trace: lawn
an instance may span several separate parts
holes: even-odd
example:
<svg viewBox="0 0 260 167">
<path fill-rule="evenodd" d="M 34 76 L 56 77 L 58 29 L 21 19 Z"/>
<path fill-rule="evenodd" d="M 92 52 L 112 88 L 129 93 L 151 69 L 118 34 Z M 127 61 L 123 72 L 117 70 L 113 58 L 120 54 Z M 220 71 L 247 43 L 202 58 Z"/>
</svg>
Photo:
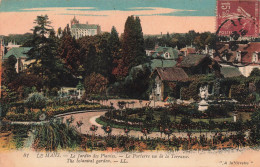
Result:
<svg viewBox="0 0 260 167">
<path fill-rule="evenodd" d="M 215 118 L 211 119 L 212 121 L 217 122 L 231 122 L 233 121 L 233 117 L 231 113 L 229 114 L 230 116 L 225 118 L 226 117 L 220 118 Z M 185 117 L 181 115 L 176 116 L 176 118 L 175 120 L 175 116 L 169 115 L 171 121 L 174 122 L 180 122 L 181 120 L 181 118 Z M 128 116 L 130 118 L 137 118 L 142 120 L 143 121 L 144 121 L 146 116 L 144 115 L 141 117 L 137 115 L 139 114 L 133 114 Z M 160 115 L 163 113 L 161 112 L 155 111 L 153 115 L 154 116 L 154 120 L 159 121 L 160 119 Z M 207 123 L 209 123 L 210 119 L 202 119 L 192 118 L 191 119 L 193 122 L 197 122 L 201 121 Z M 247 118 L 244 120 L 243 118 L 243 121 L 246 121 L 246 119 L 250 119 L 250 116 L 248 116 L 248 113 L 243 113 L 243 117 Z"/>
</svg>

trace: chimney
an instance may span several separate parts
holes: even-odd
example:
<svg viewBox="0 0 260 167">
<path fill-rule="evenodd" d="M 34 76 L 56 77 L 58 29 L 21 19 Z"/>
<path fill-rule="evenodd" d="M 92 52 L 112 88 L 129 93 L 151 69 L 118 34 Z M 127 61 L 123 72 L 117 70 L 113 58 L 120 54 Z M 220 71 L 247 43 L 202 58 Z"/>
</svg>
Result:
<svg viewBox="0 0 260 167">
<path fill-rule="evenodd" d="M 209 49 L 208 45 L 205 45 L 205 53 L 208 54 L 209 54 Z"/>
<path fill-rule="evenodd" d="M 156 51 L 159 47 L 158 43 L 156 43 L 155 48 Z"/>
</svg>

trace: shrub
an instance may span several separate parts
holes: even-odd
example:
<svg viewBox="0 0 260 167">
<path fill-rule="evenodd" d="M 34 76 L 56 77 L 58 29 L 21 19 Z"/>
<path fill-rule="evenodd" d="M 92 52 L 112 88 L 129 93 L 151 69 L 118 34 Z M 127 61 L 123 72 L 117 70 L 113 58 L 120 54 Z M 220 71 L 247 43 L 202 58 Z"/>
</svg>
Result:
<svg viewBox="0 0 260 167">
<path fill-rule="evenodd" d="M 45 107 L 47 103 L 48 99 L 45 97 L 40 93 L 37 92 L 35 93 L 30 94 L 28 98 L 26 99 L 25 103 L 28 108 L 39 109 L 41 109 Z"/>
<path fill-rule="evenodd" d="M 65 149 L 66 148 L 75 148 L 79 147 L 82 139 L 80 134 L 75 129 L 75 128 L 62 123 L 61 124 L 57 123 L 50 123 L 50 124 L 38 126 L 36 129 L 35 134 L 35 139 L 33 145 L 34 149 L 39 150 L 44 150 L 53 151 L 58 149 L 59 148 Z"/>
</svg>

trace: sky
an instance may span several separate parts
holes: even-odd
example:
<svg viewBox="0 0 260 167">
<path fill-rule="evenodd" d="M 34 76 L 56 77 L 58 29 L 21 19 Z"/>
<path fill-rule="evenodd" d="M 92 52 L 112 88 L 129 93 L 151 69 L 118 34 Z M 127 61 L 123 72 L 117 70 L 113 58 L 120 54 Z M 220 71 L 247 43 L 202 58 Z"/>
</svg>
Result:
<svg viewBox="0 0 260 167">
<path fill-rule="evenodd" d="M 114 25 L 119 33 L 123 33 L 125 22 L 128 16 L 133 15 L 140 17 L 144 34 L 159 34 L 162 32 L 163 34 L 170 33 L 184 33 L 193 30 L 200 32 L 208 31 L 215 32 L 215 18 L 216 0 L 0 0 L 0 35 L 19 34 L 30 32 L 34 25 L 33 23 L 37 15 L 48 15 L 54 29 L 56 30 L 60 27 L 64 28 L 74 16 L 81 22 L 79 23 L 100 24 L 102 32 L 103 30 L 109 32 Z"/>
</svg>

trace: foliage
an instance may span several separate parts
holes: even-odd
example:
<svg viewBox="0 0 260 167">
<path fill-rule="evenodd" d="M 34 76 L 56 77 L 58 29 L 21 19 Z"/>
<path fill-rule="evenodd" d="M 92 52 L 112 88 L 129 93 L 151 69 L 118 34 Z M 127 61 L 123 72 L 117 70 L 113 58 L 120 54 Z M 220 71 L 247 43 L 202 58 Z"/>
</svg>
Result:
<svg viewBox="0 0 260 167">
<path fill-rule="evenodd" d="M 29 69 L 28 69 L 31 73 L 41 77 L 46 88 L 52 88 L 57 86 L 58 85 L 62 84 L 64 71 L 63 65 L 59 58 L 57 56 L 57 51 L 58 45 L 57 40 L 55 36 L 54 30 L 51 28 L 49 19 L 47 15 L 43 16 L 37 16 L 37 18 L 34 23 L 37 25 L 35 26 L 34 27 L 33 31 L 34 37 L 33 35 L 32 43 L 33 45 L 31 49 L 27 52 L 28 58 L 27 60 L 32 60 L 33 62 L 29 65 Z"/>
<path fill-rule="evenodd" d="M 234 106 L 230 104 L 227 104 L 223 105 L 210 105 L 206 111 L 205 112 L 209 118 L 224 117 L 228 117 L 228 115 L 229 117 L 228 112 L 230 112 L 234 111 Z"/>
<path fill-rule="evenodd" d="M 62 36 L 60 40 L 59 50 L 58 53 L 60 58 L 64 60 L 64 62 L 68 68 L 73 74 L 78 75 L 80 70 L 79 68 L 81 64 L 81 58 L 79 52 L 79 48 L 78 44 L 74 38 L 72 36 L 70 30 L 69 25 L 67 25 L 62 33 Z"/>
<path fill-rule="evenodd" d="M 132 98 L 144 99 L 148 99 L 148 89 L 150 85 L 150 76 L 151 72 L 149 68 L 149 67 L 144 65 L 144 66 L 132 68 L 129 74 L 123 81 L 119 82 L 117 82 L 109 87 L 108 92 L 111 95 L 117 95 L 122 97 L 122 95 L 125 96 Z"/>
<path fill-rule="evenodd" d="M 2 84 L 6 86 L 16 79 L 17 75 L 15 66 L 17 62 L 16 56 L 12 55 L 8 57 L 8 59 L 3 62 L 3 66 L 2 81 L 3 83 Z"/>
<path fill-rule="evenodd" d="M 254 112 L 251 117 L 251 123 L 249 123 L 253 126 L 251 128 L 250 137 L 251 141 L 255 144 L 258 144 L 259 146 L 260 142 L 260 110 L 259 110 L 255 112 Z"/>
<path fill-rule="evenodd" d="M 231 97 L 239 101 L 240 102 L 241 102 L 245 103 L 248 95 L 249 94 L 248 89 L 245 84 L 242 84 L 238 85 L 232 85 L 231 88 Z"/>
<path fill-rule="evenodd" d="M 85 93 L 87 96 L 91 94 L 104 94 L 108 83 L 108 81 L 105 77 L 100 74 L 94 72 L 94 73 L 91 74 L 85 78 L 84 86 L 85 88 Z"/>
<path fill-rule="evenodd" d="M 84 73 L 81 75 L 89 75 L 94 72 L 102 75 L 107 78 L 108 78 L 109 82 L 111 80 L 112 66 L 113 59 L 111 54 L 110 53 L 110 49 L 108 39 L 109 41 L 110 34 L 108 33 L 103 33 L 102 35 L 88 36 L 79 39 L 78 41 L 80 49 L 81 64 L 83 69 L 82 69 Z"/>
<path fill-rule="evenodd" d="M 81 142 L 81 137 L 79 133 L 75 130 L 75 128 L 62 123 L 60 123 L 50 122 L 49 124 L 45 125 L 37 126 L 35 130 L 35 139 L 33 144 L 33 148 L 36 150 L 40 150 L 53 151 L 60 149 L 73 148 L 71 149 L 76 148 L 80 146 Z"/>
<path fill-rule="evenodd" d="M 4 120 L 13 121 L 39 121 L 40 112 L 29 112 L 31 113 L 26 112 L 22 113 L 12 112 L 9 111 L 4 118 Z"/>
<path fill-rule="evenodd" d="M 117 29 L 113 26 L 111 30 L 111 34 L 108 40 L 109 45 L 110 49 L 110 53 L 113 59 L 112 66 L 112 73 L 114 76 L 114 78 L 112 78 L 112 82 L 116 81 L 114 80 L 116 79 L 120 80 L 120 78 L 115 78 L 118 77 L 116 72 L 115 74 L 116 68 L 120 62 L 121 57 L 120 50 L 121 45 L 119 40 L 118 33 L 116 30 Z"/>
<path fill-rule="evenodd" d="M 47 118 L 50 119 L 54 116 L 60 114 L 71 112 L 89 110 L 103 109 L 107 107 L 105 107 L 98 104 L 73 104 L 75 105 L 70 104 L 70 105 L 55 106 L 53 107 L 49 106 L 45 108 L 42 109 L 42 112 L 41 112 L 38 110 L 34 110 L 30 112 L 27 110 L 23 113 L 17 113 L 16 109 L 13 110 L 13 108 L 19 108 L 21 105 L 14 107 L 9 106 L 6 112 L 7 112 L 6 116 L 4 115 L 3 115 L 5 120 L 14 121 L 39 121 L 39 117 L 43 111 L 45 113 L 46 113 Z M 9 112 L 8 110 L 9 108 Z"/>
<path fill-rule="evenodd" d="M 39 109 L 43 109 L 45 106 L 46 108 L 46 106 L 48 99 L 45 97 L 44 97 L 42 93 L 35 92 L 35 93 L 30 94 L 28 98 L 26 99 L 25 103 L 28 108 Z"/>
<path fill-rule="evenodd" d="M 144 42 L 142 29 L 139 17 L 129 16 L 126 21 L 125 23 L 125 27 L 124 32 L 122 39 L 122 55 L 121 59 L 117 62 L 118 66 L 113 70 L 113 74 L 117 76 L 117 78 L 123 78 L 128 75 L 130 69 L 135 66 L 142 64 L 146 61 L 146 57 L 144 47 Z"/>
<path fill-rule="evenodd" d="M 30 47 L 27 43 L 27 41 L 31 40 L 33 36 L 33 34 L 31 33 L 27 33 L 23 34 L 9 34 L 8 36 L 4 36 L 3 39 L 5 41 L 5 45 L 8 45 L 8 42 L 11 42 L 16 44 L 21 45 L 25 47 Z"/>
<path fill-rule="evenodd" d="M 260 69 L 256 68 L 255 68 L 251 71 L 250 76 L 251 77 L 260 77 Z"/>
<path fill-rule="evenodd" d="M 67 105 L 52 107 L 48 107 L 43 109 L 43 112 L 47 112 L 46 113 L 49 118 L 55 115 L 64 113 L 76 111 L 93 110 L 104 108 L 105 108 L 105 107 L 98 104 L 79 104 L 77 105 Z"/>
<path fill-rule="evenodd" d="M 10 88 L 18 92 L 19 89 L 24 88 L 31 87 L 31 88 L 33 87 L 37 89 L 39 92 L 40 90 L 43 86 L 42 78 L 39 77 L 39 76 L 31 74 L 21 73 L 23 74 L 21 74 L 11 83 L 9 85 Z M 24 93 L 26 92 L 21 92 Z M 27 96 L 22 96 L 25 97 Z"/>
<path fill-rule="evenodd" d="M 0 117 L 4 117 L 7 113 L 12 103 L 13 103 L 18 100 L 18 97 L 17 92 L 13 91 L 14 90 L 9 89 L 5 86 L 2 86 L 1 96 L 0 101 Z"/>
<path fill-rule="evenodd" d="M 200 33 L 193 30 L 191 30 L 187 33 L 183 34 L 176 33 L 172 34 L 166 33 L 168 34 L 156 35 L 151 36 L 151 35 L 144 36 L 145 49 L 154 49 L 155 45 L 157 44 L 160 46 L 164 46 L 171 47 L 175 48 L 176 47 L 180 49 L 191 45 L 196 47 L 196 49 L 201 50 L 205 48 L 205 45 L 207 45 L 211 48 L 214 48 L 216 41 L 216 36 L 214 33 L 206 32 Z"/>
<path fill-rule="evenodd" d="M 199 89 L 201 85 L 205 85 L 205 84 L 209 85 L 214 83 L 215 79 L 215 76 L 213 75 L 195 75 L 190 77 L 188 82 L 184 83 L 179 83 L 181 87 L 181 98 L 184 100 L 188 100 L 192 99 L 194 100 L 198 100 L 200 99 L 199 94 Z"/>
</svg>

